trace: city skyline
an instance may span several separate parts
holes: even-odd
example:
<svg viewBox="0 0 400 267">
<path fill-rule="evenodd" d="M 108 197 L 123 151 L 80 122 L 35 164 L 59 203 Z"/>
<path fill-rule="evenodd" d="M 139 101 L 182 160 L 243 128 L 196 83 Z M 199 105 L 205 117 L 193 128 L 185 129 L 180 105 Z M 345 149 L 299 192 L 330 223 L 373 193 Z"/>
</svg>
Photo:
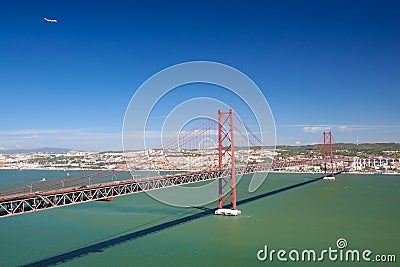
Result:
<svg viewBox="0 0 400 267">
<path fill-rule="evenodd" d="M 0 33 L 0 72 L 1 104 L 0 150 L 17 148 L 64 147 L 79 150 L 122 150 L 122 125 L 126 109 L 132 96 L 142 83 L 156 73 L 169 66 L 189 61 L 204 60 L 223 63 L 238 69 L 250 77 L 262 91 L 270 106 L 275 119 L 277 143 L 293 145 L 315 143 L 321 139 L 322 131 L 333 131 L 336 142 L 400 142 L 400 126 L 397 101 L 400 97 L 400 40 L 398 12 L 400 5 L 394 1 L 338 1 L 330 4 L 318 1 L 249 3 L 244 4 L 238 1 L 222 2 L 163 3 L 154 1 L 149 3 L 101 2 L 95 4 L 60 1 L 33 2 L 3 4 Z M 206 97 L 216 92 L 213 87 L 200 91 L 182 93 L 182 101 L 194 97 Z M 57 23 L 45 23 L 44 17 L 57 19 Z M 171 107 L 164 105 L 165 109 L 166 114 Z"/>
</svg>

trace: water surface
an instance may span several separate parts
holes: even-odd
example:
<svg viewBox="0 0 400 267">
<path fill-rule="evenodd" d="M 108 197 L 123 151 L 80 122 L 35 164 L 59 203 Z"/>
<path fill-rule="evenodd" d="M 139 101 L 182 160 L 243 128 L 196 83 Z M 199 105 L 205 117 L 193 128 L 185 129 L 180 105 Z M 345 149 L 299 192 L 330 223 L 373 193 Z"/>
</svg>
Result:
<svg viewBox="0 0 400 267">
<path fill-rule="evenodd" d="M 261 262 L 257 260 L 256 254 L 265 244 L 274 249 L 324 249 L 330 246 L 335 247 L 337 238 L 345 238 L 352 249 L 370 249 L 375 253 L 396 255 L 399 262 L 400 252 L 400 194 L 400 176 L 340 174 L 335 181 L 312 180 L 319 175 L 272 173 L 255 193 L 247 193 L 248 180 L 245 176 L 238 186 L 239 207 L 243 215 L 236 217 L 224 217 L 211 215 L 215 204 L 200 208 L 176 208 L 161 203 L 142 193 L 116 198 L 114 202 L 93 202 L 0 219 L 2 234 L 0 241 L 0 266 L 18 266 L 34 263 L 42 265 L 55 264 L 62 266 L 256 266 L 272 265 L 269 261 Z M 37 180 L 43 177 L 56 177 L 64 174 L 59 171 L 32 171 L 0 170 L 0 186 Z M 299 262 L 280 262 L 273 260 L 273 266 L 360 266 L 360 263 L 325 262 L 321 263 Z M 370 266 L 396 266 L 396 263 L 370 263 Z M 369 266 L 364 261 L 361 266 Z"/>
</svg>

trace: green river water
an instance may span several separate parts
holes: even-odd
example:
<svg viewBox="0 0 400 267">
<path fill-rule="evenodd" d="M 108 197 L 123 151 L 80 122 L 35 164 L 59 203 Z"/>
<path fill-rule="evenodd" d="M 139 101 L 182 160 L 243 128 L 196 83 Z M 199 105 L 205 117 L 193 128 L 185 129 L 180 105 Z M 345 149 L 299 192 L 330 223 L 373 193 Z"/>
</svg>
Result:
<svg viewBox="0 0 400 267">
<path fill-rule="evenodd" d="M 0 247 L 0 266 L 45 266 L 49 265 L 66 266 L 400 266 L 400 176 L 341 174 L 334 181 L 316 180 L 321 175 L 301 174 L 271 173 L 259 189 L 253 193 L 247 192 L 249 180 L 245 175 L 238 185 L 238 207 L 243 213 L 237 217 L 216 216 L 206 208 L 214 208 L 216 203 L 200 208 L 178 208 L 163 204 L 142 193 L 117 198 L 112 202 L 93 202 L 0 219 L 1 230 Z M 320 262 L 289 260 L 285 262 L 278 260 L 275 254 L 272 262 L 269 257 L 264 261 L 257 260 L 257 252 L 267 245 L 269 249 L 299 250 L 312 249 L 319 252 L 330 247 L 337 249 L 336 241 L 341 237 L 347 240 L 347 249 L 372 250 L 371 259 L 378 255 L 395 255 L 397 262 L 350 262 L 329 260 L 327 256 Z M 0 170 L 0 186 L 29 182 L 42 177 L 62 176 L 62 172 L 56 171 Z"/>
</svg>

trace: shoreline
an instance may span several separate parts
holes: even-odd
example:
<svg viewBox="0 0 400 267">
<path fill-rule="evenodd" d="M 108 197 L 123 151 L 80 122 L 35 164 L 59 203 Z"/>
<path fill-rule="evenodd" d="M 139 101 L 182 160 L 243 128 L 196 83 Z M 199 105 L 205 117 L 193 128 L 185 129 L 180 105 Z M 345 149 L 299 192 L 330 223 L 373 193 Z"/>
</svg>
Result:
<svg viewBox="0 0 400 267">
<path fill-rule="evenodd" d="M 73 171 L 117 171 L 114 169 L 91 168 L 84 168 L 86 169 L 78 168 L 69 169 L 53 168 L 44 168 L 46 167 L 38 168 L 4 168 L 0 167 L 0 170 L 15 170 L 22 171 L 26 170 L 33 171 L 31 170 L 46 171 L 60 171 L 64 172 Z M 398 172 L 381 173 L 373 172 L 364 172 L 351 171 L 347 172 L 343 172 L 343 174 L 350 174 L 371 175 L 379 175 L 377 174 L 386 175 L 400 175 L 400 173 Z M 281 171 L 271 170 L 270 173 L 298 174 L 310 174 L 314 175 L 319 174 L 323 174 L 323 172 L 297 171 Z M 162 169 L 158 170 L 134 170 L 139 172 L 152 171 L 156 172 L 159 171 L 185 171 L 183 172 L 192 171 L 197 171 L 195 170 L 169 170 Z"/>
</svg>

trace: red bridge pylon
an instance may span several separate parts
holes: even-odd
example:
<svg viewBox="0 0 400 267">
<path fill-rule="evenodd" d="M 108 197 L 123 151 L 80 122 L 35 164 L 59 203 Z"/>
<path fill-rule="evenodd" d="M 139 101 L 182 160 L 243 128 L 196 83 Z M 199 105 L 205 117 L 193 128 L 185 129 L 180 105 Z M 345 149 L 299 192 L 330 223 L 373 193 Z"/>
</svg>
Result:
<svg viewBox="0 0 400 267">
<path fill-rule="evenodd" d="M 333 138 L 332 137 L 332 132 L 323 132 L 324 139 L 323 150 L 324 170 L 324 179 L 335 179 L 334 174 L 335 169 L 334 164 L 333 156 L 332 143 Z M 327 176 L 327 164 L 330 163 L 331 172 L 331 176 Z"/>
<path fill-rule="evenodd" d="M 231 176 L 219 178 L 219 195 L 218 210 L 215 211 L 215 214 L 220 215 L 239 215 L 241 212 L 237 210 L 236 201 L 236 174 L 235 165 L 234 142 L 234 113 L 232 109 L 227 112 L 223 112 L 220 110 L 218 110 L 218 145 L 219 159 L 218 163 L 221 170 L 224 166 L 224 158 L 226 158 L 225 163 L 229 164 L 230 160 Z M 223 204 L 227 202 L 232 203 L 232 209 L 223 209 Z M 230 192 L 224 196 L 224 189 L 229 185 Z"/>
</svg>

